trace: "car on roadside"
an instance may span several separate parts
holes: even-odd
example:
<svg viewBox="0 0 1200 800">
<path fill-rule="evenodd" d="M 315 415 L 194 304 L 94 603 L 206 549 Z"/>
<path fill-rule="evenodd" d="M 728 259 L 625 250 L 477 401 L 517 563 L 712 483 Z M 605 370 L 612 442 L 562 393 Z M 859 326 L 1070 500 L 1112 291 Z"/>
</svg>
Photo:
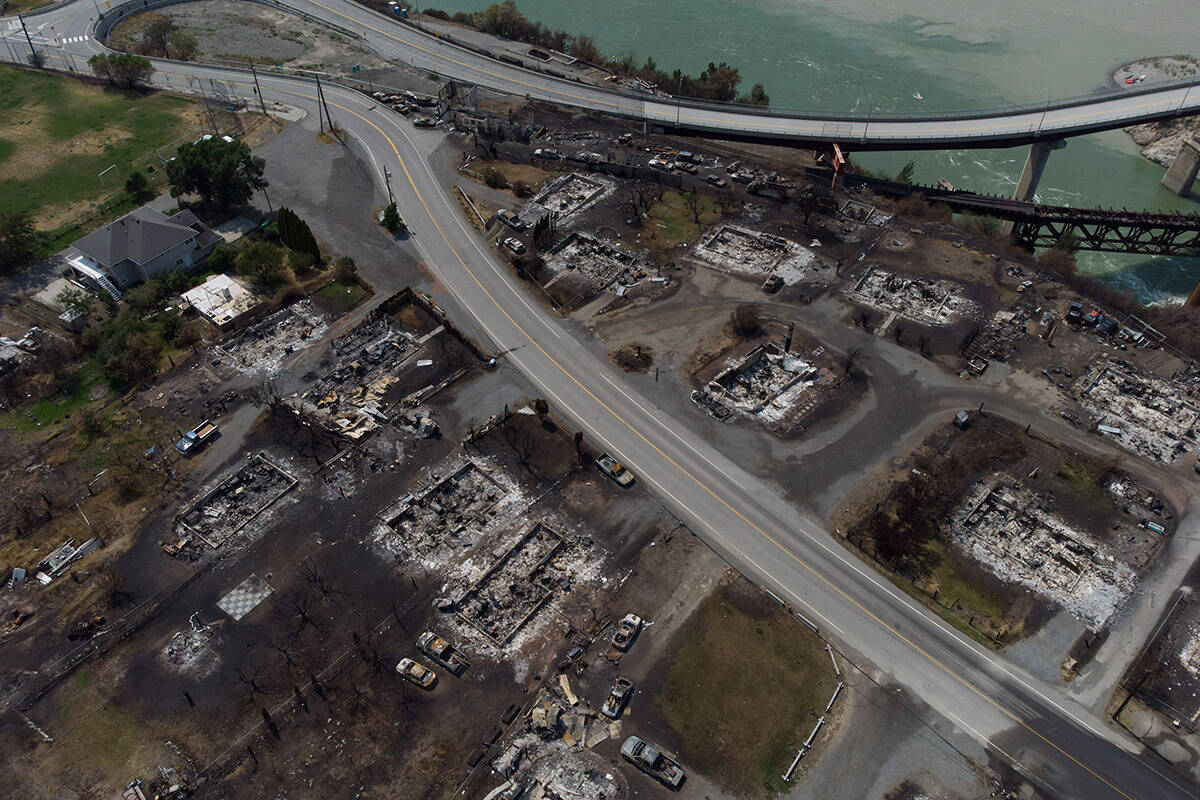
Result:
<svg viewBox="0 0 1200 800">
<path fill-rule="evenodd" d="M 524 243 L 514 237 L 508 237 L 502 242 L 505 248 L 515 255 L 520 255 L 526 252 L 526 247 Z"/>
<path fill-rule="evenodd" d="M 675 170 L 684 172 L 690 174 L 697 174 L 699 170 L 696 165 L 686 162 L 676 160 L 672 166 Z"/>
<path fill-rule="evenodd" d="M 628 703 L 634 691 L 634 684 L 626 677 L 617 677 L 612 686 L 608 695 L 603 702 L 601 708 L 601 713 L 612 719 L 617 719 Z"/>
<path fill-rule="evenodd" d="M 706 181 L 711 185 L 715 187 L 722 188 L 727 185 L 727 181 L 715 174 L 706 175 Z"/>
<path fill-rule="evenodd" d="M 672 789 L 678 789 L 684 781 L 685 773 L 677 762 L 659 748 L 652 745 L 636 736 L 629 736 L 621 746 L 621 755 L 639 769 Z"/>
<path fill-rule="evenodd" d="M 761 287 L 763 292 L 767 294 L 773 294 L 779 291 L 783 285 L 783 279 L 777 275 L 770 275 L 764 282 Z"/>
<path fill-rule="evenodd" d="M 420 128 L 433 128 L 436 124 L 432 118 L 422 116 L 413 120 L 413 126 Z"/>
<path fill-rule="evenodd" d="M 617 625 L 611 639 L 614 648 L 622 652 L 627 652 L 643 626 L 643 620 L 637 615 L 631 613 L 624 616 Z"/>
<path fill-rule="evenodd" d="M 634 477 L 632 473 L 623 466 L 619 461 L 609 454 L 605 453 L 597 459 L 596 463 L 601 472 L 621 486 L 626 488 L 634 482 Z"/>
<path fill-rule="evenodd" d="M 653 158 L 648 161 L 648 166 L 653 169 L 668 171 L 671 169 L 671 163 L 659 158 Z"/>
<path fill-rule="evenodd" d="M 431 689 L 437 683 L 437 676 L 434 671 L 408 657 L 400 660 L 396 667 L 396 672 L 405 679 L 424 689 Z"/>
<path fill-rule="evenodd" d="M 1071 302 L 1068 307 L 1065 317 L 1066 321 L 1070 323 L 1078 323 L 1082 320 L 1083 312 L 1083 308 L 1081 304 L 1077 302 Z"/>
<path fill-rule="evenodd" d="M 676 156 L 676 160 L 698 165 L 702 163 L 702 159 L 694 153 L 686 151 L 680 151 Z"/>
<path fill-rule="evenodd" d="M 754 181 L 755 177 L 752 173 L 746 172 L 737 172 L 732 174 L 731 175 L 731 179 L 739 183 L 748 184 Z"/>
<path fill-rule="evenodd" d="M 557 150 L 549 148 L 538 148 L 533 151 L 534 157 L 549 160 L 563 160 L 564 156 Z"/>
<path fill-rule="evenodd" d="M 500 209 L 497 213 L 497 218 L 503 223 L 515 231 L 523 231 L 526 227 L 526 223 L 515 213 L 507 209 Z"/>
<path fill-rule="evenodd" d="M 1091 309 L 1082 319 L 1083 324 L 1090 326 L 1094 326 L 1100 323 L 1104 318 L 1104 314 L 1097 309 Z"/>
</svg>

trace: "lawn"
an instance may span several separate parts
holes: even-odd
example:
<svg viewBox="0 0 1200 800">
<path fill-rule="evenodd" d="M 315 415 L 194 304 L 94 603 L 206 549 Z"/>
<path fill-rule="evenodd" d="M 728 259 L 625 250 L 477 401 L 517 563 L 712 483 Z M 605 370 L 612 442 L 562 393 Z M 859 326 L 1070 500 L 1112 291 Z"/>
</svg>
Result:
<svg viewBox="0 0 1200 800">
<path fill-rule="evenodd" d="M 697 195 L 703 206 L 699 225 L 680 192 L 666 192 L 650 210 L 649 219 L 645 220 L 645 229 L 652 239 L 651 246 L 662 249 L 669 248 L 684 242 L 689 242 L 698 237 L 703 226 L 712 223 L 720 217 L 719 206 L 715 200 L 705 195 Z"/>
<path fill-rule="evenodd" d="M 542 169 L 532 165 L 516 164 L 498 160 L 481 160 L 474 161 L 469 165 L 469 169 L 476 174 L 481 174 L 487 167 L 493 167 L 499 171 L 510 185 L 517 181 L 524 181 L 534 191 L 540 190 L 545 183 L 563 173 Z"/>
<path fill-rule="evenodd" d="M 61 77 L 6 67 L 0 69 L 0 212 L 19 211 L 32 213 L 39 229 L 48 230 L 73 223 L 103 210 L 98 207 L 122 194 L 124 179 L 135 169 L 146 171 L 148 164 L 159 166 L 154 152 L 187 132 L 197 121 L 194 103 L 163 94 L 120 91 Z M 104 212 L 114 215 L 126 209 L 118 203 L 110 202 Z M 98 173 L 116 165 L 101 181 Z M 151 180 L 163 175 L 157 169 Z"/>
<path fill-rule="evenodd" d="M 94 387 L 102 383 L 104 379 L 102 368 L 98 360 L 90 359 L 84 363 L 64 381 L 64 385 L 59 392 L 9 413 L 3 418 L 6 426 L 28 432 L 65 420 L 76 410 L 87 402 Z"/>
<path fill-rule="evenodd" d="M 364 300 L 368 292 L 359 284 L 346 284 L 335 281 L 316 292 L 316 296 L 324 300 L 323 306 L 332 306 L 331 310 L 335 313 L 342 313 L 356 306 Z"/>
<path fill-rule="evenodd" d="M 684 741 L 682 760 L 740 797 L 764 797 L 777 795 L 786 788 L 780 777 L 794 756 L 797 745 L 805 739 L 815 722 L 810 710 L 822 712 L 834 688 L 834 675 L 822 641 L 758 591 L 740 583 L 724 586 L 697 610 L 671 642 L 676 650 L 661 694 L 656 699 L 668 724 Z"/>
</svg>

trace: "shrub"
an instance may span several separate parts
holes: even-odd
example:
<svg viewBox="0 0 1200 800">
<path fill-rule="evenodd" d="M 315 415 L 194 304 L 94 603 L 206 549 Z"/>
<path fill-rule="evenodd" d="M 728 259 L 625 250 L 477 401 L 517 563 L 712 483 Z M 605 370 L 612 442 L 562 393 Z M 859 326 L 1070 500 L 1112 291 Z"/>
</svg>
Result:
<svg viewBox="0 0 1200 800">
<path fill-rule="evenodd" d="M 734 335 L 744 338 L 751 338 L 759 334 L 762 329 L 762 321 L 757 307 L 751 304 L 744 303 L 738 305 L 730 315 L 729 322 Z"/>
<path fill-rule="evenodd" d="M 492 166 L 488 166 L 481 171 L 481 176 L 483 177 L 485 184 L 491 188 L 498 189 L 502 189 L 507 187 L 508 183 L 503 174 L 496 168 Z"/>
</svg>

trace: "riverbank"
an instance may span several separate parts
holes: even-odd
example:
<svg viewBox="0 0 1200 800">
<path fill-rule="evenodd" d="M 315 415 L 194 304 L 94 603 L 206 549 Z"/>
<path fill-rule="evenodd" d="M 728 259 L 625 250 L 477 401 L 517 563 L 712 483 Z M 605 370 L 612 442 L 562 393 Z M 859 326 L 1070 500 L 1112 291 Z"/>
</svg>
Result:
<svg viewBox="0 0 1200 800">
<path fill-rule="evenodd" d="M 1187 118 L 1132 126 L 1124 129 L 1138 146 L 1143 157 L 1162 166 L 1169 166 L 1176 156 L 1187 138 L 1200 134 L 1200 117 Z M 1130 78 L 1140 84 L 1152 84 L 1174 81 L 1200 74 L 1200 58 L 1188 55 L 1143 58 L 1123 65 L 1113 71 L 1111 75 L 1113 83 L 1119 86 L 1128 86 Z"/>
</svg>

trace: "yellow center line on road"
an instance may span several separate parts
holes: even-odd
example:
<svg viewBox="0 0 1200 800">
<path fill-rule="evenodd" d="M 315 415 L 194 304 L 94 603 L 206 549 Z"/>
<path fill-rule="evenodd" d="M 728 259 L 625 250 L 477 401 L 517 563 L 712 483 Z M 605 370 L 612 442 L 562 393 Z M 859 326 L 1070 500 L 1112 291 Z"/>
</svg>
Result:
<svg viewBox="0 0 1200 800">
<path fill-rule="evenodd" d="M 315 0 L 306 0 L 311 4 L 401 44 L 432 56 L 497 79 L 513 82 L 520 86 L 545 92 L 546 88 L 510 75 L 506 75 L 464 62 L 436 50 L 409 41 Z M 764 132 L 772 132 L 819 135 L 823 133 L 822 128 L 787 121 L 786 117 L 775 117 L 768 115 L 754 115 L 766 119 L 779 120 L 778 130 L 772 131 L 769 125 L 760 125 Z M 556 94 L 591 104 L 599 104 L 620 110 L 621 102 L 612 102 L 593 95 L 581 95 L 572 93 L 560 88 L 550 88 Z M 959 127 L 953 129 L 953 133 L 968 133 L 978 131 L 1004 132 L 993 124 Z M 712 118 L 683 114 L 679 119 L 697 123 L 706 122 L 709 127 L 721 129 Z M 940 126 L 924 129 L 911 129 L 906 131 L 907 135 L 935 135 L 945 130 Z M 1065 122 L 1090 118 L 1090 114 L 1086 112 L 1065 116 L 1055 115 L 1055 119 Z M 1152 100 L 1126 107 L 1132 112 L 1162 104 L 1160 100 Z M 1120 95 L 1114 95 L 1097 102 L 1106 102 L 1113 99 L 1119 99 Z M 548 75 L 548 80 L 559 82 L 567 80 Z M 630 96 L 629 100 L 636 102 L 648 102 L 640 98 Z M 667 100 L 648 100 L 654 102 L 669 105 Z M 1037 114 L 1037 110 L 1029 110 L 1021 114 Z M 738 114 L 738 109 L 731 108 L 727 113 Z M 884 125 L 889 123 L 885 120 L 876 124 Z M 840 120 L 828 120 L 836 124 Z M 1000 116 L 993 119 L 1004 119 Z"/>
<path fill-rule="evenodd" d="M 1015 713 L 1006 708 L 862 604 L 738 510 L 656 445 L 621 415 L 603 401 L 542 347 L 507 311 L 484 285 L 449 240 L 417 186 L 393 139 L 374 122 L 346 106 L 331 102 L 329 104 L 357 118 L 378 132 L 390 146 L 414 193 L 447 247 L 470 278 L 494 306 L 525 339 L 570 381 L 593 401 L 696 486 L 823 584 L 878 625 L 1005 716 L 1127 800 L 1136 800 L 1086 764 L 1039 732 Z M 1200 800 L 1200 796 L 1177 784 L 1172 778 L 1141 762 L 1144 766 L 1188 796 Z M 316 101 L 316 97 L 299 92 L 275 88 L 277 92 Z M 232 84 L 251 87 L 251 82 L 227 81 Z M 181 73 L 163 73 L 187 77 Z"/>
</svg>

